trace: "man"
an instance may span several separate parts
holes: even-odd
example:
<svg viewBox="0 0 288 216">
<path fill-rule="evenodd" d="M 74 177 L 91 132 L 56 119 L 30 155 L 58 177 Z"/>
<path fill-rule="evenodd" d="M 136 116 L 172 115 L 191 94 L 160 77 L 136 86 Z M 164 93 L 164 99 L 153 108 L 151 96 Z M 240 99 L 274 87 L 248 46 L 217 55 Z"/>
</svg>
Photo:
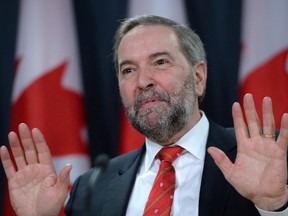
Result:
<svg viewBox="0 0 288 216">
<path fill-rule="evenodd" d="M 172 201 L 163 215 L 237 216 L 250 215 L 288 215 L 287 203 L 288 199 L 287 176 L 288 115 L 284 113 L 279 135 L 275 141 L 275 130 L 271 98 L 263 98 L 263 126 L 260 125 L 251 93 L 244 97 L 244 110 L 247 123 L 247 127 L 239 104 L 235 103 L 232 108 L 235 130 L 223 128 L 207 118 L 199 108 L 205 92 L 207 73 L 206 58 L 202 43 L 196 34 L 187 27 L 180 26 L 170 20 L 155 16 L 141 16 L 124 21 L 117 31 L 115 39 L 114 57 L 121 96 L 127 114 L 132 125 L 146 136 L 145 144 L 138 150 L 112 159 L 103 175 L 98 179 L 91 196 L 92 202 L 91 215 L 150 215 L 149 210 L 154 215 L 160 215 L 160 208 L 156 207 L 166 192 L 154 200 L 149 192 L 154 190 L 153 182 L 158 180 L 159 159 L 155 158 L 164 147 L 178 146 L 182 147 L 177 159 L 166 170 L 174 170 L 176 175 L 168 201 L 163 202 L 163 206 Z M 33 129 L 31 134 L 27 125 L 19 124 L 20 142 L 15 132 L 9 134 L 9 141 L 18 170 L 13 165 L 6 147 L 1 147 L 1 159 L 8 179 L 11 202 L 17 215 L 57 215 L 67 195 L 71 165 L 65 166 L 57 177 L 44 137 L 38 129 Z M 67 215 L 80 215 L 85 213 L 87 188 L 92 170 L 79 178 L 74 184 L 66 210 Z M 158 186 L 165 184 L 166 178 Z"/>
</svg>

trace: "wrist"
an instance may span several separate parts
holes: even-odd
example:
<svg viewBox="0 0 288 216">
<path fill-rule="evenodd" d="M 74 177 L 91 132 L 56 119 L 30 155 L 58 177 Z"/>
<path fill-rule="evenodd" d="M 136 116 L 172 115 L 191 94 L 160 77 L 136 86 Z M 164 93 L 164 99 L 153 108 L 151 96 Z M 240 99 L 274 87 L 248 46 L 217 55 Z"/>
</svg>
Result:
<svg viewBox="0 0 288 216">
<path fill-rule="evenodd" d="M 260 205 L 260 203 L 254 203 L 257 207 L 257 208 L 261 209 L 265 211 L 272 212 L 280 212 L 284 210 L 288 207 L 288 199 L 286 198 L 282 199 L 281 197 L 281 200 L 273 200 L 273 203 L 270 199 L 270 201 L 265 203 L 265 205 L 262 201 Z"/>
<path fill-rule="evenodd" d="M 283 193 L 283 196 L 276 198 L 275 197 L 271 199 L 271 197 L 269 200 L 265 200 L 263 203 L 263 199 L 260 204 L 260 202 L 256 204 L 255 202 L 255 204 L 257 207 L 265 211 L 274 212 L 280 212 L 286 210 L 288 207 L 288 185 L 286 185 L 286 190 L 284 195 Z"/>
<path fill-rule="evenodd" d="M 280 208 L 273 211 L 274 212 L 281 212 L 287 209 L 288 207 L 288 202 L 287 200 L 286 204 L 283 204 L 285 205 Z"/>
</svg>

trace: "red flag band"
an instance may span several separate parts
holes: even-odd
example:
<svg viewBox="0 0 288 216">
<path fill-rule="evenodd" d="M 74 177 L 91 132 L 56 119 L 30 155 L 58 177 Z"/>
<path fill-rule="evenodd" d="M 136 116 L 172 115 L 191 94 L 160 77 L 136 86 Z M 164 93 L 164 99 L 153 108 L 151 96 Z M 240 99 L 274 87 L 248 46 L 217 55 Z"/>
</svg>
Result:
<svg viewBox="0 0 288 216">
<path fill-rule="evenodd" d="M 73 167 L 71 174 L 71 184 L 81 174 L 90 168 L 88 152 L 86 129 L 84 114 L 82 86 L 75 28 L 74 23 L 74 18 L 71 1 L 67 0 L 58 1 L 58 0 L 41 1 L 33 0 L 21 1 L 17 42 L 16 67 L 12 99 L 12 110 L 11 129 L 17 131 L 18 124 L 22 122 L 28 123 L 31 128 L 36 127 L 42 131 L 51 150 L 53 161 L 58 172 L 66 163 L 71 163 Z M 6 207 L 5 215 L 9 216 L 14 215 L 10 209 Z M 65 215 L 62 210 L 61 215 Z"/>
<path fill-rule="evenodd" d="M 260 117 L 262 114 L 262 98 L 269 95 L 273 101 L 277 102 L 277 107 L 274 107 L 275 119 L 276 128 L 280 128 L 280 121 L 283 113 L 288 111 L 288 30 L 287 26 L 288 14 L 288 1 L 284 0 L 273 1 L 269 0 L 252 0 L 254 1 L 245 0 L 243 5 L 242 38 L 243 49 L 241 55 L 240 82 L 240 97 L 241 101 L 245 93 L 251 92 L 254 96 L 255 104 Z"/>
</svg>

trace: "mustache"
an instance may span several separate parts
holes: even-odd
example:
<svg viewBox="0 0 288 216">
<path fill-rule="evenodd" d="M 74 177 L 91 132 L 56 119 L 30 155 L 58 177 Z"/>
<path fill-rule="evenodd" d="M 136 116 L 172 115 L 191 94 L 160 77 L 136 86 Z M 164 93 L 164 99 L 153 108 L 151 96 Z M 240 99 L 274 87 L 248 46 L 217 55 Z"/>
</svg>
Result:
<svg viewBox="0 0 288 216">
<path fill-rule="evenodd" d="M 137 96 L 136 101 L 134 107 L 135 111 L 138 111 L 140 107 L 143 102 L 143 101 L 151 99 L 155 99 L 169 103 L 170 101 L 170 96 L 162 92 L 158 92 L 154 90 L 152 90 L 148 91 L 142 92 Z"/>
</svg>

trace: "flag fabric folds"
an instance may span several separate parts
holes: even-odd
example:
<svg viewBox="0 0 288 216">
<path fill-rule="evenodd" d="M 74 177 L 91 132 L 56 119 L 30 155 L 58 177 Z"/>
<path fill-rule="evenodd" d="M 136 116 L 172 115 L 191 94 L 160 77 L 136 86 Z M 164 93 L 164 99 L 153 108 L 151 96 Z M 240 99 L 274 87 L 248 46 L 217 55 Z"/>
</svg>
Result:
<svg viewBox="0 0 288 216">
<path fill-rule="evenodd" d="M 252 0 L 254 1 L 245 0 L 243 5 L 242 36 L 242 47 L 240 71 L 239 77 L 240 83 L 240 101 L 245 94 L 251 92 L 254 96 L 255 103 L 258 113 L 262 114 L 262 106 L 261 106 L 263 97 L 267 96 L 271 97 L 274 102 L 275 124 L 278 129 L 280 128 L 280 121 L 284 112 L 288 112 L 288 30 L 287 26 L 288 14 L 288 1 L 284 0 L 270 1 L 272 0 Z"/>
<path fill-rule="evenodd" d="M 73 8 L 70 0 L 52 0 L 46 1 L 26 0 L 21 2 L 18 28 L 15 75 L 13 87 L 12 100 L 11 129 L 16 131 L 19 123 L 24 122 L 28 124 L 30 128 L 37 127 L 43 132 L 50 149 L 57 172 L 67 163 L 72 164 L 73 168 L 71 172 L 71 185 L 76 178 L 90 168 L 90 160 L 88 154 L 87 138 L 84 112 L 83 93 L 77 44 L 76 31 L 74 24 Z M 11 209 L 7 208 L 5 215 L 12 215 Z M 62 211 L 61 215 L 65 215 Z"/>
<path fill-rule="evenodd" d="M 152 0 L 148 0 L 144 1 L 138 0 L 131 0 L 129 1 L 128 10 L 128 17 L 131 17 L 139 15 L 156 15 L 168 18 L 173 20 L 181 24 L 186 24 L 187 20 L 187 17 L 185 5 L 185 1 L 183 0 L 156 0 L 158 1 Z"/>
</svg>

